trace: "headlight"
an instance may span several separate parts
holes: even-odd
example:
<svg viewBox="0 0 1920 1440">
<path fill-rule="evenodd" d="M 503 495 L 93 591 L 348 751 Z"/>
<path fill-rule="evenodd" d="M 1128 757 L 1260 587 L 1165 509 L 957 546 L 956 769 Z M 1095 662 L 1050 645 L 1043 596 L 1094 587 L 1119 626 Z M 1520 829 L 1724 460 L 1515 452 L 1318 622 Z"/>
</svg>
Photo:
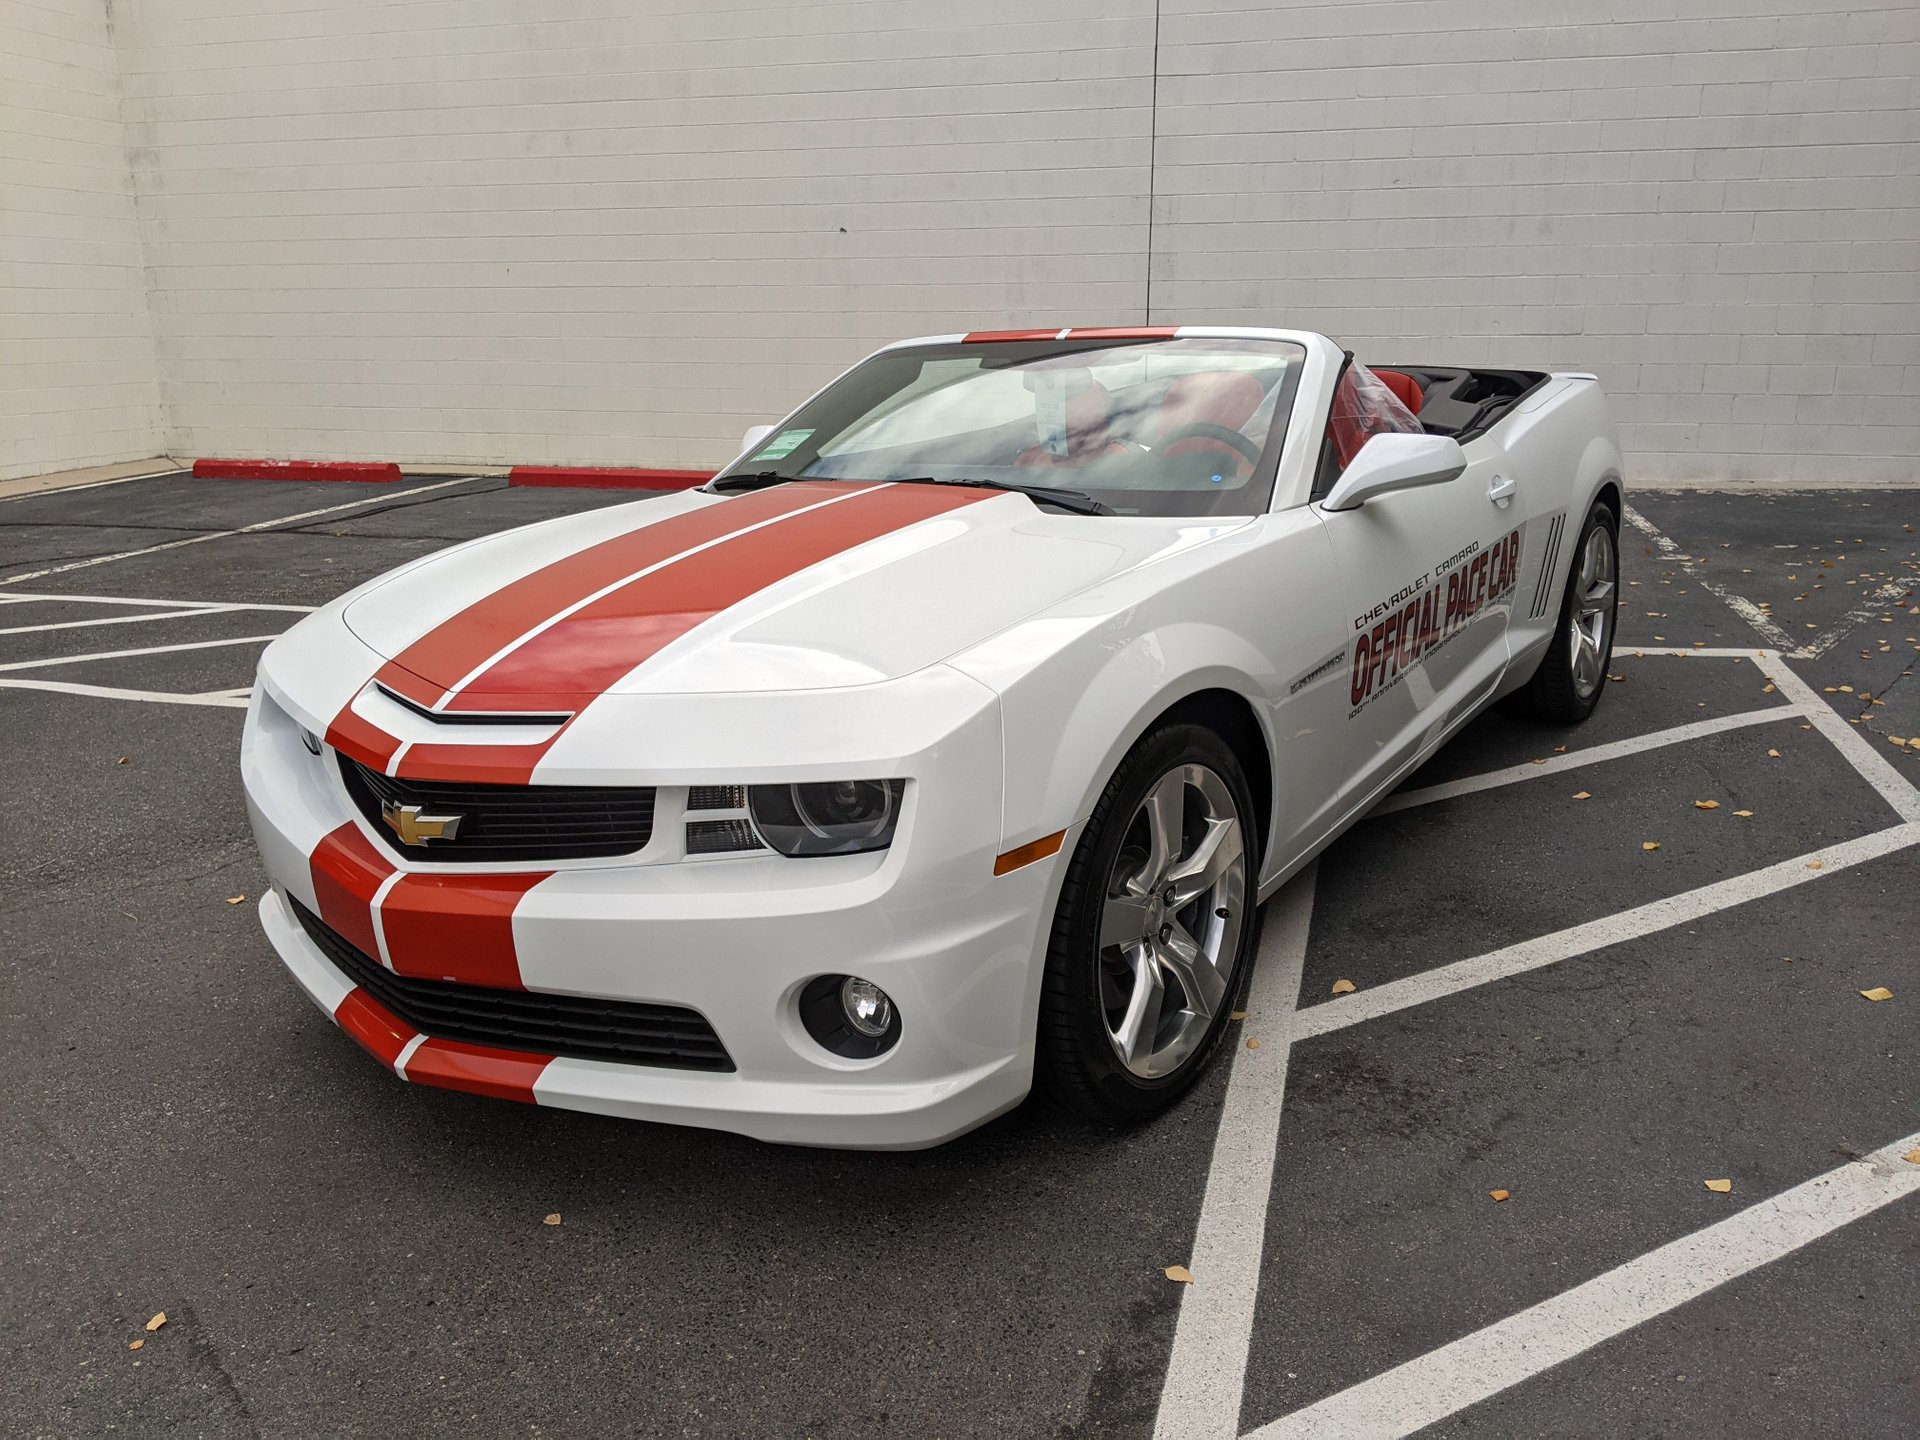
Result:
<svg viewBox="0 0 1920 1440">
<path fill-rule="evenodd" d="M 847 854 L 886 849 L 891 843 L 898 821 L 904 783 L 902 779 L 819 782 L 752 786 L 747 804 L 757 829 L 768 845 L 789 856 Z"/>
</svg>

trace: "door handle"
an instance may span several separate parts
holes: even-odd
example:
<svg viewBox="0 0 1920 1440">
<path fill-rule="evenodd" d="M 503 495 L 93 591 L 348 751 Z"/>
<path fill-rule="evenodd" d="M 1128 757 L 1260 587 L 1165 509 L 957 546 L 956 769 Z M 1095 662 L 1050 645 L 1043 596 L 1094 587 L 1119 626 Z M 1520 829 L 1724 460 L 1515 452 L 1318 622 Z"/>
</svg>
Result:
<svg viewBox="0 0 1920 1440">
<path fill-rule="evenodd" d="M 1516 483 L 1512 478 L 1496 474 L 1490 482 L 1487 493 L 1488 499 L 1497 505 L 1505 507 L 1517 489 Z"/>
</svg>

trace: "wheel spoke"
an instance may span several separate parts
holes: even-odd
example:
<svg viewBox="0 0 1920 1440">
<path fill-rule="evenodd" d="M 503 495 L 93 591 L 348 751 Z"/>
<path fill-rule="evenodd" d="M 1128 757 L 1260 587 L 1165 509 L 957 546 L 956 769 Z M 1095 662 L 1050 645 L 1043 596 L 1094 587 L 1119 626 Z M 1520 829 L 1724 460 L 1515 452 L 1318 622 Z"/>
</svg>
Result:
<svg viewBox="0 0 1920 1440">
<path fill-rule="evenodd" d="M 1145 896 L 1127 894 L 1107 898 L 1103 909 L 1098 945 L 1103 949 L 1117 945 L 1139 944 L 1147 932 L 1147 901 Z"/>
<path fill-rule="evenodd" d="M 1243 850 L 1240 829 L 1236 819 L 1230 818 L 1207 820 L 1207 831 L 1191 855 L 1181 860 L 1169 870 L 1166 879 L 1173 886 L 1175 907 L 1187 904 L 1213 887 L 1241 857 Z"/>
<path fill-rule="evenodd" d="M 1615 592 L 1614 582 L 1610 579 L 1602 579 L 1589 586 L 1583 595 L 1581 605 L 1582 615 L 1590 617 L 1603 612 L 1612 604 Z"/>
<path fill-rule="evenodd" d="M 1175 975 L 1186 994 L 1187 1007 L 1204 1021 L 1215 1015 L 1226 990 L 1226 983 L 1194 937 L 1181 925 L 1174 922 L 1166 939 L 1159 942 L 1156 953 L 1161 964 Z"/>
<path fill-rule="evenodd" d="M 1129 1067 L 1143 1072 L 1154 1050 L 1164 998 L 1164 982 L 1159 964 L 1147 945 L 1139 944 L 1126 951 L 1134 973 L 1134 983 L 1125 1015 L 1113 1036 L 1123 1058 Z"/>
<path fill-rule="evenodd" d="M 1575 679 L 1583 691 L 1591 689 L 1599 681 L 1599 646 L 1583 627 L 1576 627 Z"/>
<path fill-rule="evenodd" d="M 1148 794 L 1142 806 L 1149 832 L 1149 855 L 1144 871 L 1148 888 L 1157 889 L 1181 851 L 1184 826 L 1185 779 L 1183 771 L 1175 770 L 1162 778 Z"/>
</svg>

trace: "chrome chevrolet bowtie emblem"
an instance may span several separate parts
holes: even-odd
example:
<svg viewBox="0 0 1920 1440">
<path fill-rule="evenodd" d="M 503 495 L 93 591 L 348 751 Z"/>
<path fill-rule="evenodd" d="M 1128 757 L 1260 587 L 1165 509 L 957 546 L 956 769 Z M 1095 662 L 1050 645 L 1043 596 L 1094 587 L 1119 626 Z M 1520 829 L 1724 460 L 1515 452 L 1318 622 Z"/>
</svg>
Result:
<svg viewBox="0 0 1920 1440">
<path fill-rule="evenodd" d="M 432 840 L 450 840 L 455 838 L 463 816 L 455 815 L 424 815 L 420 805 L 401 805 L 386 801 L 381 808 L 381 819 L 405 845 L 421 846 Z"/>
</svg>

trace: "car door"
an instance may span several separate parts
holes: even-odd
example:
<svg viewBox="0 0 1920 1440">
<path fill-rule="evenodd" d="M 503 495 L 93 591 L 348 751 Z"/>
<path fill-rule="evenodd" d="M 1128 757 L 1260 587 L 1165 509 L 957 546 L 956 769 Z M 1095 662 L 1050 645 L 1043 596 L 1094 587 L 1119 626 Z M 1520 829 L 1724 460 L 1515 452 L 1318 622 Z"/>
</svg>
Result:
<svg viewBox="0 0 1920 1440">
<path fill-rule="evenodd" d="M 1436 749 L 1453 722 L 1491 695 L 1506 668 L 1508 620 L 1522 553 L 1520 502 L 1503 454 L 1492 441 L 1476 441 L 1466 448 L 1466 472 L 1447 483 L 1378 496 L 1351 510 L 1322 513 L 1347 607 L 1347 775 L 1343 808 L 1372 799 L 1403 770 Z"/>
</svg>

